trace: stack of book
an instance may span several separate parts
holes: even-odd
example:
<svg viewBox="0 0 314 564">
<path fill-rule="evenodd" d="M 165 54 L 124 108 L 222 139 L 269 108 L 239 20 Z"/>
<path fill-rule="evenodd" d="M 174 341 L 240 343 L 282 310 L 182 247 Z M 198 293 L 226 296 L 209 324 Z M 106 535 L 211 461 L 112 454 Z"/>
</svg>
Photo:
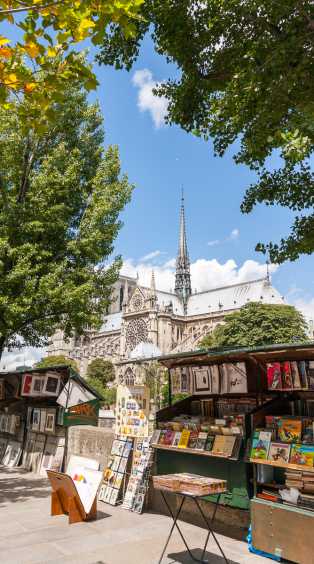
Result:
<svg viewBox="0 0 314 564">
<path fill-rule="evenodd" d="M 305 493 L 314 493 L 314 477 L 313 473 L 308 472 L 300 470 L 290 470 L 290 469 L 285 472 L 286 479 L 285 477 L 285 485 L 288 487 L 292 487 L 296 488 Z"/>
<path fill-rule="evenodd" d="M 157 476 L 153 476 L 153 484 L 156 489 L 164 489 L 175 492 L 185 493 L 198 496 L 204 496 L 213 494 L 224 493 L 227 489 L 227 482 L 224 480 L 206 477 L 187 473 L 178 473 L 174 474 Z"/>
</svg>

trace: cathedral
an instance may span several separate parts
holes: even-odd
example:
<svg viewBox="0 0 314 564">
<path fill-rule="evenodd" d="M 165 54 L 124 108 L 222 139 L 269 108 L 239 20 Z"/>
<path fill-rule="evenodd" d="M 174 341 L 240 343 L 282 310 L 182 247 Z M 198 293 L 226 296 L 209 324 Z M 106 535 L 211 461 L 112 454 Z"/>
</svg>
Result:
<svg viewBox="0 0 314 564">
<path fill-rule="evenodd" d="M 48 355 L 56 355 L 63 354 L 72 358 L 77 362 L 83 376 L 86 372 L 87 366 L 95 358 L 111 359 L 115 364 L 126 359 L 148 358 L 164 354 L 195 350 L 200 340 L 214 329 L 216 325 L 222 323 L 226 315 L 237 310 L 250 301 L 274 304 L 283 304 L 283 299 L 271 283 L 269 276 L 243 283 L 225 286 L 200 292 L 192 292 L 189 257 L 187 244 L 184 201 L 182 196 L 180 215 L 179 242 L 173 293 L 158 290 L 158 283 L 152 271 L 150 288 L 140 284 L 138 278 L 120 276 L 113 289 L 113 299 L 109 311 L 104 315 L 102 327 L 97 331 L 89 331 L 82 337 L 74 338 L 65 343 L 61 330 L 55 334 L 48 348 Z"/>
</svg>

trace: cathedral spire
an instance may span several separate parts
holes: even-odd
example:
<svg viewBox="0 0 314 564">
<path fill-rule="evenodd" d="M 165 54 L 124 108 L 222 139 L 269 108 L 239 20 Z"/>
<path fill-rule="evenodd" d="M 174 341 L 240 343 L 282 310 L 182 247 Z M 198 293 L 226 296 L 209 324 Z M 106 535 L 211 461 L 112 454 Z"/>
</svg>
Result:
<svg viewBox="0 0 314 564">
<path fill-rule="evenodd" d="M 192 293 L 191 288 L 190 268 L 190 264 L 187 246 L 186 234 L 185 217 L 184 196 L 182 187 L 180 218 L 179 247 L 176 262 L 175 288 L 175 292 L 182 301 L 184 306 L 184 313 L 187 314 L 187 305 L 188 299 Z"/>
<path fill-rule="evenodd" d="M 151 281 L 151 291 L 154 296 L 156 292 L 156 288 L 155 279 L 154 270 L 152 268 Z"/>
</svg>

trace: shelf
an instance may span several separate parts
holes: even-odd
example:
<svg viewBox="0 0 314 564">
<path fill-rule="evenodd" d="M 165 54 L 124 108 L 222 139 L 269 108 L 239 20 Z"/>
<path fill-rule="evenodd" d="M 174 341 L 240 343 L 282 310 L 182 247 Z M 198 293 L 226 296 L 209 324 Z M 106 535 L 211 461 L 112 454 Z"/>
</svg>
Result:
<svg viewBox="0 0 314 564">
<path fill-rule="evenodd" d="M 154 444 L 150 445 L 156 449 L 162 450 L 171 451 L 182 453 L 192 454 L 196 455 L 205 456 L 209 457 L 222 459 L 226 460 L 237 461 L 239 460 L 239 458 L 231 457 L 227 457 L 222 455 L 212 454 L 211 452 L 194 449 L 186 448 L 181 448 L 164 445 Z"/>
<path fill-rule="evenodd" d="M 269 466 L 276 467 L 286 468 L 292 470 L 297 470 L 305 472 L 309 472 L 314 474 L 314 467 L 307 466 L 287 463 L 282 462 L 274 461 L 259 459 L 254 459 L 250 458 L 250 462 L 254 463 L 255 464 L 261 464 Z"/>
</svg>

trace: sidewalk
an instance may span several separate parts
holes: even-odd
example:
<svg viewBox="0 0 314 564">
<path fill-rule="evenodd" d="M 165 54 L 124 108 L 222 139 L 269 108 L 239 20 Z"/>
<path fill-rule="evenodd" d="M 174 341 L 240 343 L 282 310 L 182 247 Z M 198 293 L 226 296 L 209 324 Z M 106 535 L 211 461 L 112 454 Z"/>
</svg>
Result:
<svg viewBox="0 0 314 564">
<path fill-rule="evenodd" d="M 46 479 L 15 469 L 9 470 L 0 467 L 0 564 L 157 564 L 159 558 L 170 528 L 170 519 L 161 515 L 150 513 L 140 515 L 99 502 L 98 507 L 98 521 L 69 525 L 65 516 L 50 517 L 50 489 Z M 218 535 L 219 540 L 230 564 L 270 564 L 271 560 L 249 554 L 246 543 Z M 178 533 L 175 532 L 167 549 L 163 564 L 191 564 L 190 560 Z M 190 542 L 191 548 L 195 548 L 195 556 L 200 558 L 205 531 L 189 524 L 182 523 L 182 528 Z M 223 564 L 222 558 L 218 555 L 215 543 L 210 539 L 207 556 L 211 564 Z"/>
</svg>

